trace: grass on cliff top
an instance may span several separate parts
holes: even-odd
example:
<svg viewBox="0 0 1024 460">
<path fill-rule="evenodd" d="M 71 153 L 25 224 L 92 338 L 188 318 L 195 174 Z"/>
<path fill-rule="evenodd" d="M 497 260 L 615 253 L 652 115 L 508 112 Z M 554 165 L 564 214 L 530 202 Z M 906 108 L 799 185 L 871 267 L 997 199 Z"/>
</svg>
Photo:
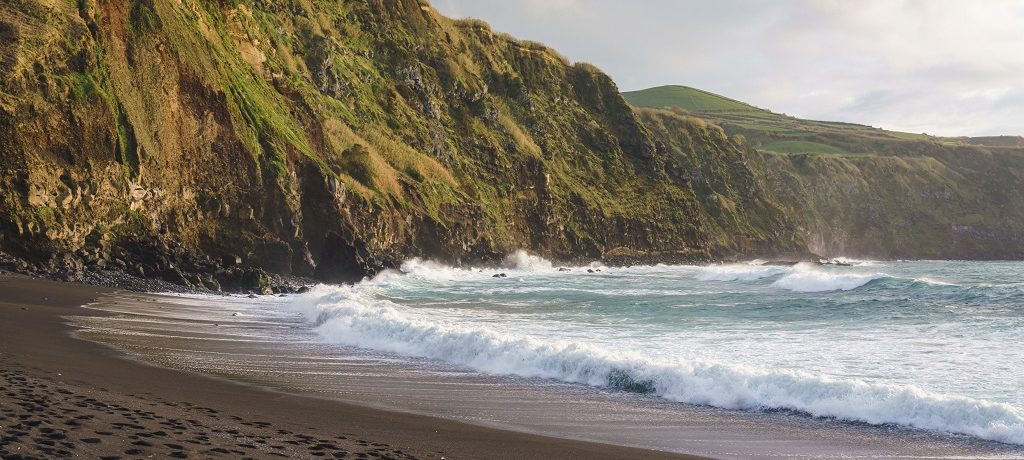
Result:
<svg viewBox="0 0 1024 460">
<path fill-rule="evenodd" d="M 669 85 L 642 90 L 622 93 L 623 97 L 631 104 L 636 106 L 657 108 L 668 107 L 677 107 L 690 112 L 699 113 L 716 113 L 723 112 L 744 113 L 754 117 L 764 114 L 773 115 L 769 112 L 745 103 L 712 93 L 694 88 L 676 85 Z"/>
<path fill-rule="evenodd" d="M 720 125 L 730 134 L 742 134 L 755 146 L 762 150 L 782 154 L 805 153 L 817 153 L 835 155 L 849 155 L 853 152 L 875 152 L 879 145 L 892 145 L 909 141 L 946 140 L 922 134 L 889 131 L 864 125 L 850 123 L 807 120 L 776 113 L 706 91 L 684 86 L 672 85 L 622 93 L 623 97 L 632 105 L 641 107 L 670 108 L 709 120 Z"/>
<path fill-rule="evenodd" d="M 812 141 L 792 140 L 784 140 L 782 141 L 775 141 L 764 144 L 761 148 L 770 152 L 791 154 L 804 153 L 836 154 L 841 155 L 851 153 L 841 148 Z"/>
</svg>

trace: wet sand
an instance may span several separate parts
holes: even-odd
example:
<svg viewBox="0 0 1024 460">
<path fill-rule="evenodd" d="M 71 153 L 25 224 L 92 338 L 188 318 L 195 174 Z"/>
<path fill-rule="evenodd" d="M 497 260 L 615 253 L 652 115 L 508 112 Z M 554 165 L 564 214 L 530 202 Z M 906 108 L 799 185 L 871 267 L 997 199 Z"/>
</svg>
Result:
<svg viewBox="0 0 1024 460">
<path fill-rule="evenodd" d="M 102 315 L 69 316 L 79 336 L 115 347 L 140 361 L 160 366 L 229 379 L 288 393 L 320 396 L 387 410 L 421 414 L 496 428 L 586 441 L 700 455 L 721 459 L 777 458 L 1023 458 L 1022 448 L 969 437 L 895 427 L 840 422 L 787 411 L 754 412 L 736 411 L 676 403 L 656 397 L 548 380 L 486 375 L 432 361 L 325 343 L 302 311 L 304 298 L 191 297 L 130 293 L 106 294 L 84 311 L 98 310 Z"/>
<path fill-rule="evenodd" d="M 35 280 L 0 271 L 0 458 L 75 456 L 98 458 L 177 457 L 280 458 L 692 458 L 677 452 L 725 458 L 1020 458 L 1024 451 L 1015 446 L 886 426 L 840 423 L 788 413 L 764 414 L 682 405 L 640 395 L 625 395 L 582 386 L 532 380 L 485 376 L 457 369 L 442 371 L 427 363 L 350 349 L 318 349 L 317 341 L 302 339 L 304 323 L 268 304 L 275 317 L 260 319 L 253 302 L 273 302 L 277 299 L 201 298 L 140 294 L 82 285 Z"/>
<path fill-rule="evenodd" d="M 114 291 L 106 288 L 38 280 L 0 271 L 0 458 L 45 458 L 79 456 L 90 458 L 246 458 L 558 458 L 603 459 L 651 458 L 696 458 L 677 454 L 571 440 L 503 430 L 427 416 L 378 409 L 321 398 L 283 393 L 187 372 L 151 366 L 128 359 L 114 349 L 74 337 L 64 316 L 102 313 L 79 307 Z"/>
</svg>

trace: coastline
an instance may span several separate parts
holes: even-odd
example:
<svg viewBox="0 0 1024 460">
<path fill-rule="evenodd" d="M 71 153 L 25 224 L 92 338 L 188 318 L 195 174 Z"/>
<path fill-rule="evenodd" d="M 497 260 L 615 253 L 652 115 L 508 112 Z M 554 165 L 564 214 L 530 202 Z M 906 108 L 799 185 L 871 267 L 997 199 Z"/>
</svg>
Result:
<svg viewBox="0 0 1024 460">
<path fill-rule="evenodd" d="M 1019 458 L 1021 450 L 1013 446 L 940 433 L 842 422 L 787 412 L 732 411 L 555 382 L 484 375 L 357 349 L 341 349 L 312 340 L 292 311 L 274 297 L 247 298 L 149 294 L 76 284 L 46 281 L 0 272 L 0 312 L 6 320 L 0 327 L 0 421 L 17 439 L 0 441 L 0 457 L 27 449 L 39 456 L 62 455 L 68 442 L 69 453 L 128 458 L 143 455 L 209 457 L 219 453 L 230 456 L 329 458 L 497 458 L 694 458 L 679 453 L 721 458 L 856 457 L 881 458 Z M 18 420 L 37 411 L 44 416 Z"/>
<path fill-rule="evenodd" d="M 328 399 L 282 393 L 192 373 L 151 366 L 127 358 L 115 349 L 74 337 L 63 316 L 101 314 L 79 307 L 115 289 L 37 279 L 0 271 L 0 287 L 5 297 L 0 303 L 0 356 L 2 384 L 6 390 L 0 398 L 0 422 L 5 428 L 0 454 L 32 456 L 76 455 L 123 457 L 155 455 L 183 458 L 217 456 L 357 458 L 582 458 L 605 459 L 650 458 L 681 459 L 698 457 L 508 431 L 422 415 L 375 409 Z"/>
</svg>

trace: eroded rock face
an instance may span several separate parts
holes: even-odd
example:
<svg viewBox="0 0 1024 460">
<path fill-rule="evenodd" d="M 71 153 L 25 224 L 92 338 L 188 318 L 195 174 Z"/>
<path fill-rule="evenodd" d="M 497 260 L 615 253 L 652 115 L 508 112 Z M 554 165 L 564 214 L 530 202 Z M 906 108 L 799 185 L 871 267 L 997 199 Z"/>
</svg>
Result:
<svg viewBox="0 0 1024 460">
<path fill-rule="evenodd" d="M 262 289 L 261 272 L 313 276 L 330 281 L 356 280 L 416 255 L 463 263 L 498 258 L 521 247 L 561 260 L 597 259 L 611 252 L 677 260 L 703 260 L 755 251 L 799 251 L 803 246 L 742 163 L 742 150 L 707 127 L 679 125 L 687 142 L 658 140 L 621 98 L 612 80 L 589 64 L 573 64 L 541 45 L 494 33 L 481 22 L 447 20 L 420 1 L 330 2 L 314 6 L 299 2 L 123 1 L 72 3 L 16 0 L 0 10 L 0 249 L 24 259 L 68 270 L 115 268 L 140 275 L 211 288 Z"/>
<path fill-rule="evenodd" d="M 498 259 L 519 248 L 562 261 L 603 259 L 613 263 L 687 262 L 738 257 L 801 258 L 808 254 L 889 257 L 1007 258 L 1024 256 L 1021 200 L 1021 154 L 970 147 L 883 157 L 764 156 L 729 138 L 716 126 L 672 112 L 627 107 L 612 80 L 591 65 L 570 62 L 542 45 L 495 33 L 481 21 L 452 21 L 416 0 L 325 3 L 160 1 L 61 2 L 13 0 L 0 9 L 0 252 L 17 257 L 6 266 L 77 278 L 92 270 L 114 270 L 195 287 L 261 292 L 273 288 L 266 274 L 292 274 L 332 281 L 357 280 L 416 255 L 462 264 Z"/>
<path fill-rule="evenodd" d="M 967 146 L 952 147 L 924 144 L 915 147 L 912 152 L 899 155 L 847 157 L 812 155 L 756 155 L 757 168 L 765 170 L 765 189 L 779 198 L 786 213 L 795 220 L 811 251 L 824 256 L 858 256 L 876 258 L 960 259 L 1024 259 L 1024 208 L 1016 204 L 1024 201 L 1024 154 L 1021 150 Z"/>
</svg>

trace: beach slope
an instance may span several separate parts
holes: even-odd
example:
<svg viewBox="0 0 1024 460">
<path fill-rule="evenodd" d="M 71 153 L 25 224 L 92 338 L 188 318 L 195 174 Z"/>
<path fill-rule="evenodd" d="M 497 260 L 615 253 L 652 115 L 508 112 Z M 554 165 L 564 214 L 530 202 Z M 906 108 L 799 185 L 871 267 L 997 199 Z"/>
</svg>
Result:
<svg viewBox="0 0 1024 460">
<path fill-rule="evenodd" d="M 285 394 L 128 360 L 115 350 L 74 337 L 62 316 L 98 313 L 78 308 L 111 291 L 106 288 L 48 281 L 0 272 L 0 442 L 0 458 L 75 456 L 122 458 L 150 456 L 177 458 L 241 457 L 360 458 L 577 458 L 597 459 L 654 458 L 689 458 L 677 454 L 574 441 L 495 429 L 429 417 L 367 408 L 331 400 Z"/>
</svg>

